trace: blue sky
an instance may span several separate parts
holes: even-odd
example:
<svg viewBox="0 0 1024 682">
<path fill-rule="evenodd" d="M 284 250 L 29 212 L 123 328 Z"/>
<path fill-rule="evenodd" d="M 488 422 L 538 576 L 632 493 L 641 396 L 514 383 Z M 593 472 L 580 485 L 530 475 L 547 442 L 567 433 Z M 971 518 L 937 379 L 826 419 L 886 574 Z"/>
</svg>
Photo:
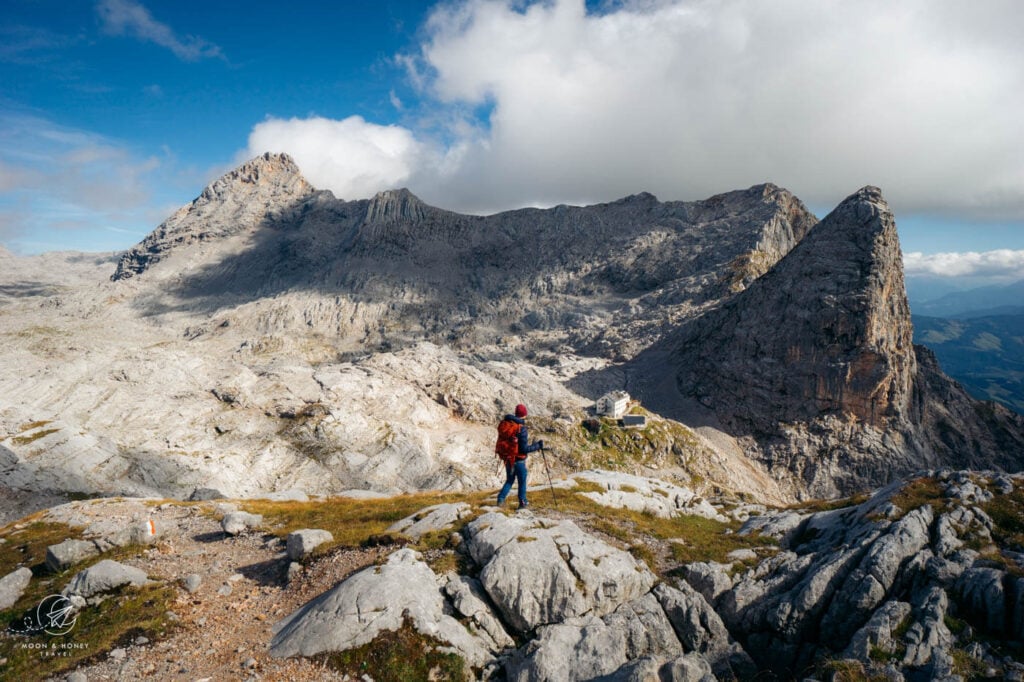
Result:
<svg viewBox="0 0 1024 682">
<path fill-rule="evenodd" d="M 401 2 L 211 3 L 205 2 L 6 0 L 0 24 L 0 244 L 23 254 L 55 249 L 110 250 L 128 248 L 225 170 L 262 151 L 289 151 L 313 183 L 349 200 L 390 187 L 406 186 L 432 204 L 482 214 L 517 207 L 605 201 L 649 190 L 662 199 L 695 199 L 769 180 L 792 190 L 820 215 L 864 184 L 880 185 L 897 214 L 909 275 L 971 279 L 1024 277 L 1024 48 L 1024 18 L 1013 0 L 982 3 L 866 0 L 598 0 Z"/>
</svg>

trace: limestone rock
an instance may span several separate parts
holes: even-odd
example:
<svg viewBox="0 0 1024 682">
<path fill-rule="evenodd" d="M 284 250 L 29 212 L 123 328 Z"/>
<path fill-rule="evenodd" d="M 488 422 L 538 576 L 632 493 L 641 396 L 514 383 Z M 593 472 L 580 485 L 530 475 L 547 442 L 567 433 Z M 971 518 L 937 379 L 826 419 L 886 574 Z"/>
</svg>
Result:
<svg viewBox="0 0 1024 682">
<path fill-rule="evenodd" d="M 631 661 L 647 656 L 675 657 L 682 654 L 682 649 L 656 599 L 649 594 L 642 598 L 622 605 L 612 613 L 603 617 L 571 618 L 556 624 L 541 627 L 538 636 L 512 658 L 506 668 L 509 680 L 557 679 L 562 680 L 588 680 L 613 674 Z"/>
<path fill-rule="evenodd" d="M 905 602 L 889 601 L 877 610 L 863 627 L 856 632 L 843 654 L 845 658 L 853 658 L 865 663 L 870 662 L 873 647 L 887 654 L 894 654 L 901 643 L 895 639 L 894 633 L 904 622 L 910 616 L 912 608 L 910 604 Z"/>
<path fill-rule="evenodd" d="M 384 630 L 398 630 L 407 618 L 418 631 L 447 642 L 472 665 L 481 666 L 492 657 L 484 642 L 471 634 L 460 623 L 445 612 L 445 601 L 436 575 L 411 549 L 402 549 L 391 555 L 384 565 L 364 569 L 349 577 L 333 589 L 316 598 L 275 625 L 269 653 L 274 657 L 312 656 L 322 652 L 347 650 L 368 643 Z"/>
<path fill-rule="evenodd" d="M 0 611 L 11 607 L 20 599 L 25 590 L 28 586 L 32 577 L 32 571 L 27 568 L 23 567 L 15 570 L 0 578 Z"/>
<path fill-rule="evenodd" d="M 528 632 L 540 625 L 555 623 L 584 614 L 605 615 L 622 604 L 646 593 L 654 583 L 654 575 L 627 552 L 617 549 L 583 532 L 569 520 L 555 524 L 541 519 L 511 519 L 499 513 L 484 514 L 466 527 L 470 555 L 483 566 L 479 580 L 508 623 L 521 632 Z"/>
<path fill-rule="evenodd" d="M 226 514 L 221 522 L 222 529 L 229 535 L 238 535 L 250 529 L 257 528 L 264 523 L 262 515 L 238 511 L 234 511 Z"/>
<path fill-rule="evenodd" d="M 286 548 L 287 556 L 293 561 L 300 561 L 304 559 L 318 546 L 334 540 L 333 535 L 328 531 L 320 529 L 303 529 L 289 533 L 286 540 Z"/>
<path fill-rule="evenodd" d="M 464 518 L 472 512 L 469 505 L 465 503 L 446 503 L 425 508 L 414 514 L 391 525 L 387 530 L 391 532 L 401 533 L 417 540 L 425 533 L 447 529 L 460 519 Z"/>
<path fill-rule="evenodd" d="M 97 555 L 99 551 L 94 542 L 81 540 L 68 539 L 56 545 L 49 546 L 47 549 L 45 563 L 49 570 L 56 573 L 67 569 L 75 564 Z"/>
<path fill-rule="evenodd" d="M 485 592 L 477 579 L 459 575 L 449 577 L 444 586 L 444 592 L 457 612 L 471 621 L 477 630 L 485 634 L 490 641 L 492 650 L 498 651 L 513 647 L 515 643 L 490 605 Z"/>
<path fill-rule="evenodd" d="M 96 595 L 113 591 L 124 586 L 140 586 L 146 584 L 148 578 L 145 572 L 140 569 L 122 564 L 112 560 L 106 559 L 76 574 L 62 592 L 65 596 L 76 595 L 88 600 Z"/>
<path fill-rule="evenodd" d="M 629 509 L 666 518 L 681 514 L 696 515 L 725 522 L 726 518 L 717 511 L 713 506 L 690 489 L 660 480 L 618 472 L 593 470 L 573 475 L 562 487 L 572 488 L 574 480 L 601 485 L 605 489 L 599 492 L 587 491 L 580 494 L 604 506 Z"/>
</svg>

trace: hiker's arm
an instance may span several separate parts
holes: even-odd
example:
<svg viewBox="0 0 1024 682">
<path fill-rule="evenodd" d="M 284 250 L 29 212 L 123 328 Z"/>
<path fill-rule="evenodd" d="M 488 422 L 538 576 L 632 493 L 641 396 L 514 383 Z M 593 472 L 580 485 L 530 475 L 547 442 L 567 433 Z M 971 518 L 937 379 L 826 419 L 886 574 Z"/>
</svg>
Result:
<svg viewBox="0 0 1024 682">
<path fill-rule="evenodd" d="M 532 444 L 529 444 L 527 426 L 521 425 L 519 433 L 519 453 L 526 454 L 536 451 L 542 447 L 543 441 L 538 441 Z"/>
</svg>

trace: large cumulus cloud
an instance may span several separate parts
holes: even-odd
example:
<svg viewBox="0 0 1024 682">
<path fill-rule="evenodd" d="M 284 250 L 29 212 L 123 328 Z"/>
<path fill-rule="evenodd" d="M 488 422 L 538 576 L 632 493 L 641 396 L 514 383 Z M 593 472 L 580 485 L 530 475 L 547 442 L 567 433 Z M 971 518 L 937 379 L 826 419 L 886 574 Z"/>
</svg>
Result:
<svg viewBox="0 0 1024 682">
<path fill-rule="evenodd" d="M 897 211 L 938 213 L 966 218 L 1024 220 L 1024 129 L 1018 119 L 1024 107 L 1024 55 L 1019 38 L 1024 29 L 1018 5 L 1011 0 L 979 3 L 927 0 L 776 0 L 624 0 L 590 12 L 581 0 L 524 3 L 517 0 L 461 0 L 436 7 L 414 52 L 399 56 L 421 99 L 412 105 L 404 97 L 406 126 L 385 128 L 363 120 L 268 120 L 253 130 L 248 151 L 290 150 L 304 169 L 347 198 L 403 184 L 435 204 L 463 211 L 485 212 L 520 206 L 607 200 L 646 189 L 665 199 L 690 199 L 769 180 L 788 187 L 810 204 L 831 205 L 864 184 L 880 184 Z M 417 124 L 424 120 L 449 122 L 442 130 Z"/>
</svg>

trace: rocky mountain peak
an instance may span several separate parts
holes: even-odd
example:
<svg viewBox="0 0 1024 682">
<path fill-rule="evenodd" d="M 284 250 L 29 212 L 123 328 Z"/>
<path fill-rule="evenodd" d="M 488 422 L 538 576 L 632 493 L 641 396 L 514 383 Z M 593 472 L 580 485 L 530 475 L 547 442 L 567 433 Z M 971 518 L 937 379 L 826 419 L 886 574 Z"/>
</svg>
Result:
<svg viewBox="0 0 1024 682">
<path fill-rule="evenodd" d="M 374 223 L 391 222 L 401 220 L 420 220 L 425 217 L 430 207 L 423 202 L 406 188 L 392 190 L 381 191 L 371 199 L 367 208 L 365 222 Z"/>
<path fill-rule="evenodd" d="M 266 194 L 275 189 L 288 193 L 298 189 L 311 190 L 312 186 L 303 177 L 299 168 L 292 158 L 283 152 L 278 154 L 267 152 L 248 161 L 209 184 L 195 202 L 205 199 L 214 200 L 229 195 L 260 193 Z"/>
<path fill-rule="evenodd" d="M 850 196 L 812 230 L 773 269 L 719 309 L 701 317 L 683 329 L 673 352 L 682 389 L 716 410 L 729 423 L 747 422 L 743 431 L 773 431 L 773 422 L 804 422 L 830 412 L 877 426 L 906 412 L 915 365 L 909 309 L 904 288 L 901 255 L 893 217 L 878 188 L 867 187 Z"/>
<path fill-rule="evenodd" d="M 209 184 L 193 202 L 177 211 L 141 242 L 123 255 L 111 280 L 117 281 L 130 278 L 145 271 L 166 257 L 170 251 L 198 242 L 208 242 L 255 229 L 267 223 L 278 223 L 294 214 L 296 208 L 317 191 L 302 175 L 297 165 L 287 154 L 276 154 L 268 152 L 245 163 Z"/>
</svg>

